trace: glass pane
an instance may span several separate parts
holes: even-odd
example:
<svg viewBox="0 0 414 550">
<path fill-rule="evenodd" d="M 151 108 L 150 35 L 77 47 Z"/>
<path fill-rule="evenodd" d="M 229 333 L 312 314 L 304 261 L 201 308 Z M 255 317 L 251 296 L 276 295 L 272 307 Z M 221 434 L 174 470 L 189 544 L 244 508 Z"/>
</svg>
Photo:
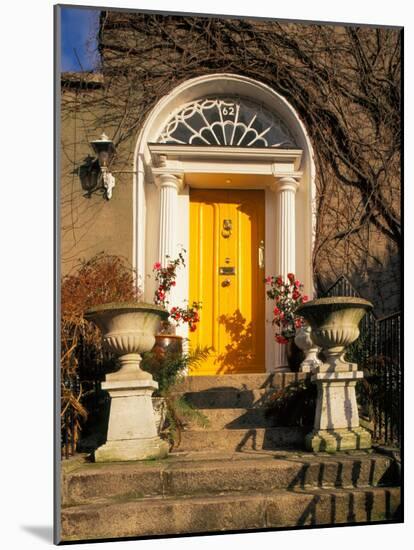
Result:
<svg viewBox="0 0 414 550">
<path fill-rule="evenodd" d="M 293 137 L 284 123 L 275 115 L 261 105 L 239 97 L 210 97 L 190 102 L 182 106 L 171 116 L 161 134 L 158 141 L 162 143 L 180 143 L 198 145 L 225 145 L 249 147 L 297 147 Z"/>
</svg>

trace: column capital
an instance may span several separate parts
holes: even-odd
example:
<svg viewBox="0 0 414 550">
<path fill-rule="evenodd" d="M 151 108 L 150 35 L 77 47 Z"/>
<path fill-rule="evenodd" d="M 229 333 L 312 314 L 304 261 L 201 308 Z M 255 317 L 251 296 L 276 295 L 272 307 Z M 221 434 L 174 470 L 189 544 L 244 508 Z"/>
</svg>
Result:
<svg viewBox="0 0 414 550">
<path fill-rule="evenodd" d="M 168 172 L 163 172 L 156 175 L 155 181 L 157 186 L 162 189 L 168 187 L 174 188 L 178 193 L 183 189 L 184 185 L 184 179 L 183 174 L 172 173 Z"/>
<path fill-rule="evenodd" d="M 297 175 L 286 175 L 282 176 L 275 176 L 274 179 L 270 185 L 271 189 L 276 192 L 289 191 L 295 193 L 299 187 L 300 183 L 301 176 Z"/>
<path fill-rule="evenodd" d="M 184 188 L 184 170 L 181 162 L 177 160 L 171 160 L 165 155 L 160 155 L 156 164 L 149 167 L 152 175 L 153 180 L 158 188 L 173 187 L 179 192 Z"/>
</svg>

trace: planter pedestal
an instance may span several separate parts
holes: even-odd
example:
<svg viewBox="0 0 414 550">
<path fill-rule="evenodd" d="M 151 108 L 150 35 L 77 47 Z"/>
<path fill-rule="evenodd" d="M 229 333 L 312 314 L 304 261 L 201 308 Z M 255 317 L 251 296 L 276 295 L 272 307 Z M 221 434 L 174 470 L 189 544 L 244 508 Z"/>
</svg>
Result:
<svg viewBox="0 0 414 550">
<path fill-rule="evenodd" d="M 371 434 L 361 426 L 353 429 L 346 429 L 324 430 L 310 432 L 305 438 L 306 449 L 315 452 L 334 452 L 347 450 L 366 449 L 371 448 Z"/>
<path fill-rule="evenodd" d="M 107 442 L 96 450 L 94 456 L 96 462 L 119 461 L 129 461 L 162 458 L 167 456 L 169 447 L 167 442 L 161 440 L 157 433 L 151 396 L 158 385 L 154 380 L 135 380 L 117 381 L 113 380 L 102 383 L 102 388 L 108 391 L 111 398 L 109 423 L 108 427 Z"/>
<path fill-rule="evenodd" d="M 151 374 L 140 369 L 141 353 L 152 350 L 161 319 L 169 315 L 162 307 L 142 303 L 110 303 L 96 306 L 85 313 L 85 318 L 94 322 L 102 330 L 104 341 L 111 351 L 118 355 L 121 369 L 107 375 L 101 389 L 107 390 L 111 398 L 107 439 L 106 443 L 94 451 L 95 462 L 133 461 L 151 459 L 166 458 L 170 446 L 158 436 L 152 402 L 152 394 L 158 387 Z"/>
<path fill-rule="evenodd" d="M 359 425 L 359 417 L 355 389 L 357 380 L 362 379 L 364 374 L 360 371 L 353 370 L 348 372 L 319 372 L 314 374 L 311 379 L 317 386 L 318 395 L 315 415 L 314 430 L 305 437 L 305 444 L 307 449 L 316 452 L 320 451 L 331 452 L 358 449 L 366 449 L 371 447 L 371 434 Z M 348 364 L 352 367 L 357 368 L 357 364 Z"/>
<path fill-rule="evenodd" d="M 312 380 L 317 386 L 317 399 L 313 431 L 306 436 L 305 443 L 307 449 L 316 452 L 320 451 L 331 452 L 360 449 L 367 449 L 371 447 L 371 434 L 360 426 L 355 387 L 358 380 L 363 378 L 363 372 L 358 370 L 358 365 L 347 361 L 345 357 L 346 348 L 359 337 L 359 324 L 366 312 L 372 308 L 372 303 L 356 297 L 332 297 L 313 300 L 300 306 L 297 310 L 308 322 L 312 330 L 311 335 L 314 345 L 321 347 L 325 362 L 313 362 L 309 366 L 312 373 Z"/>
</svg>

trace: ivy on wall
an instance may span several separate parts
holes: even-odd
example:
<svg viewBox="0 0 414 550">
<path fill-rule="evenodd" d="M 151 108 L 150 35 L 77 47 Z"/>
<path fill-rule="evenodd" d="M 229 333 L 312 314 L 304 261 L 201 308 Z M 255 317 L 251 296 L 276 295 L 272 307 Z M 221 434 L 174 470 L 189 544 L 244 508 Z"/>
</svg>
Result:
<svg viewBox="0 0 414 550">
<path fill-rule="evenodd" d="M 313 264 L 317 284 L 324 287 L 344 272 L 364 294 L 372 297 L 381 312 L 398 309 L 401 235 L 400 207 L 401 89 L 401 33 L 400 29 L 331 25 L 281 23 L 274 20 L 242 19 L 226 17 L 169 16 L 109 11 L 103 11 L 100 18 L 99 39 L 101 85 L 73 91 L 73 85 L 64 87 L 63 114 L 81 117 L 85 131 L 65 143 L 75 167 L 82 161 L 73 144 L 85 139 L 85 133 L 97 135 L 98 129 L 109 129 L 119 152 L 116 161 L 119 170 L 131 165 L 137 134 L 149 112 L 159 99 L 185 80 L 210 73 L 224 72 L 241 74 L 265 83 L 286 98 L 296 110 L 306 127 L 313 146 L 316 169 L 316 229 Z"/>
</svg>

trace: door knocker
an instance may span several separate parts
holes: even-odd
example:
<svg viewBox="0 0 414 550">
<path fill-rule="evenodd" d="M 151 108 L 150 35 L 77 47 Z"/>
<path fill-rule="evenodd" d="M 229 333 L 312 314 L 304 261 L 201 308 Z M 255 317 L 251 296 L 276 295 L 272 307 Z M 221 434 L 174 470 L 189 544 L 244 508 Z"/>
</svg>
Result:
<svg viewBox="0 0 414 550">
<path fill-rule="evenodd" d="M 223 222 L 223 228 L 221 233 L 224 238 L 228 238 L 231 236 L 232 232 L 232 220 L 230 219 L 224 219 Z"/>
</svg>

